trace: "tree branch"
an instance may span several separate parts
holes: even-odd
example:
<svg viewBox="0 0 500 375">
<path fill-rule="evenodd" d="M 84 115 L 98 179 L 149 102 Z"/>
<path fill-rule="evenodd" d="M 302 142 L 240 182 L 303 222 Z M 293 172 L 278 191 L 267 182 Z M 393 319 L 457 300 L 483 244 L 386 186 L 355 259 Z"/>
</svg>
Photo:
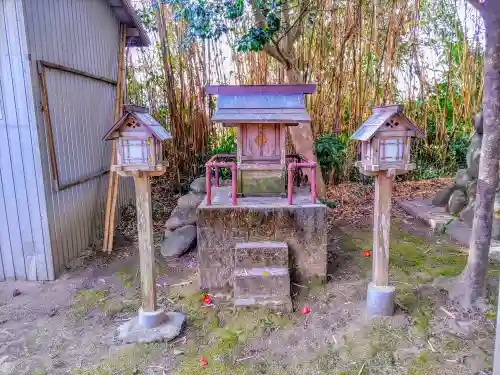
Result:
<svg viewBox="0 0 500 375">
<path fill-rule="evenodd" d="M 287 57 L 280 48 L 278 42 L 272 40 L 273 44 L 268 44 L 264 45 L 263 50 L 264 51 L 271 56 L 287 67 L 287 69 L 291 68 L 294 64 L 292 59 L 288 56 Z M 249 3 L 251 7 L 254 18 L 256 22 L 260 27 L 264 27 L 266 24 L 265 18 L 258 6 L 256 0 L 250 0 Z"/>
</svg>

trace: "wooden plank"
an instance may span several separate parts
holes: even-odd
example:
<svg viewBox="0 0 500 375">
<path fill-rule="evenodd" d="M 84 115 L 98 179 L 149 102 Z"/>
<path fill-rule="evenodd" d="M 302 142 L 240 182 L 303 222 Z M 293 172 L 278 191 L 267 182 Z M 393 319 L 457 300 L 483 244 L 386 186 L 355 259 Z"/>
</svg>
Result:
<svg viewBox="0 0 500 375">
<path fill-rule="evenodd" d="M 146 312 L 152 312 L 156 310 L 156 286 L 155 263 L 153 240 L 152 209 L 150 177 L 145 175 L 134 178 L 135 182 L 136 191 L 138 234 L 140 264 L 142 303 L 142 309 Z"/>
<path fill-rule="evenodd" d="M 38 63 L 42 66 L 48 68 L 62 71 L 85 77 L 94 80 L 110 84 L 116 87 L 117 82 L 111 79 L 105 77 L 99 76 L 75 69 L 61 65 L 48 62 L 48 61 L 39 60 Z"/>
<path fill-rule="evenodd" d="M 373 282 L 378 286 L 384 286 L 388 285 L 389 252 L 390 232 L 391 208 L 391 199 L 394 176 L 388 172 L 381 172 L 376 175 L 374 214 L 373 237 L 373 257 L 372 272 Z"/>
</svg>

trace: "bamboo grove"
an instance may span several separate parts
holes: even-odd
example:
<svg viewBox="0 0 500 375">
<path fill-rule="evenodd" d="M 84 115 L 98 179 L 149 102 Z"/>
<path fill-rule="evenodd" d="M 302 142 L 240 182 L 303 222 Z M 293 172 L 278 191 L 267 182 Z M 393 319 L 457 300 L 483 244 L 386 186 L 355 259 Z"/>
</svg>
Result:
<svg viewBox="0 0 500 375">
<path fill-rule="evenodd" d="M 471 117 L 482 108 L 483 31 L 479 15 L 463 0 L 314 0 L 309 23 L 294 46 L 303 81 L 317 84 L 317 93 L 310 98 L 308 106 L 313 119 L 313 131 L 316 137 L 326 134 L 342 139 L 345 147 L 346 161 L 336 173 L 343 179 L 351 177 L 354 147 L 347 138 L 370 113 L 372 106 L 398 102 L 405 105 L 405 111 L 428 136 L 416 150 L 420 167 L 420 178 L 451 173 L 464 161 L 466 145 L 472 131 Z M 137 56 L 129 56 L 129 100 L 149 105 L 171 130 L 175 138 L 172 154 L 180 168 L 178 177 L 196 173 L 201 160 L 225 133 L 211 125 L 209 116 L 213 102 L 203 94 L 206 84 L 259 84 L 286 83 L 286 76 L 282 65 L 264 52 L 236 53 L 230 49 L 231 40 L 207 41 L 188 45 L 184 43 L 185 28 L 182 22 L 173 20 L 169 5 L 160 5 L 158 10 L 152 10 L 150 0 L 138 0 L 136 4 L 146 25 L 155 39 L 155 47 L 139 52 Z"/>
</svg>

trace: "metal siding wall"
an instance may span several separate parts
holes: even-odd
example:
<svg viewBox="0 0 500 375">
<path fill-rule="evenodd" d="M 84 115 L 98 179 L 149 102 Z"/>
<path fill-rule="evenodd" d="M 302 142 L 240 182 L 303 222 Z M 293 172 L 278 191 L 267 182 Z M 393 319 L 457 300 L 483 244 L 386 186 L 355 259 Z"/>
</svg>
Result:
<svg viewBox="0 0 500 375">
<path fill-rule="evenodd" d="M 25 0 L 25 12 L 34 86 L 38 102 L 41 98 L 36 60 L 43 60 L 114 80 L 117 78 L 117 57 L 119 42 L 119 24 L 106 0 Z M 102 136 L 113 123 L 115 92 L 114 86 L 69 73 L 46 68 L 47 89 L 54 139 L 55 151 L 61 183 L 68 183 L 109 168 L 110 144 L 102 141 Z M 48 210 L 48 218 L 52 242 L 52 251 L 56 273 L 63 271 L 65 266 L 85 249 L 102 233 L 108 174 L 59 192 L 55 191 L 49 158 L 45 126 L 41 109 L 37 108 L 37 117 L 43 144 L 41 148 Z M 119 187 L 119 207 L 131 201 L 134 193 L 132 179 L 121 179 Z"/>
<path fill-rule="evenodd" d="M 23 2 L 18 0 L 0 0 L 0 78 L 0 271 L 0 279 L 9 278 L 37 280 L 53 279 L 53 272 L 44 193 L 41 164 L 29 66 L 23 11 Z"/>
</svg>

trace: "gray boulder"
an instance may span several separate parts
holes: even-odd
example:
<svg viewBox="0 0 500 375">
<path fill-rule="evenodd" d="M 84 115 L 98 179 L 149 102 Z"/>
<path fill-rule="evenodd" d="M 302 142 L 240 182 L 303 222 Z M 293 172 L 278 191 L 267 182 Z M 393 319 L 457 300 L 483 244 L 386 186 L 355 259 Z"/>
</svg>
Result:
<svg viewBox="0 0 500 375">
<path fill-rule="evenodd" d="M 483 117 L 482 112 L 477 113 L 472 119 L 473 125 L 475 130 L 477 134 L 482 135 L 483 133 Z"/>
<path fill-rule="evenodd" d="M 455 179 L 455 183 L 456 187 L 463 190 L 464 191 L 466 191 L 467 185 L 467 184 L 471 179 L 469 175 L 468 174 L 466 169 L 459 169 L 456 174 Z"/>
<path fill-rule="evenodd" d="M 172 257 L 179 257 L 193 247 L 196 241 L 197 235 L 197 230 L 196 226 L 192 225 L 187 225 L 172 232 L 164 241 L 161 247 L 161 255 L 167 258 Z"/>
<path fill-rule="evenodd" d="M 493 220 L 492 227 L 492 238 L 496 239 L 500 239 L 500 193 L 497 193 L 495 197 L 494 210 Z"/>
<path fill-rule="evenodd" d="M 187 207 L 196 207 L 203 201 L 204 197 L 203 195 L 192 192 L 190 192 L 187 194 L 182 196 L 178 199 L 177 206 L 182 208 Z"/>
<path fill-rule="evenodd" d="M 453 192 L 456 188 L 453 186 L 449 186 L 444 188 L 437 192 L 433 200 L 432 201 L 432 205 L 439 207 L 443 207 L 447 205 L 450 197 Z"/>
<path fill-rule="evenodd" d="M 172 212 L 170 218 L 166 221 L 165 225 L 165 229 L 172 231 L 176 230 L 176 229 L 184 226 L 189 225 L 195 224 L 197 220 L 197 216 L 196 207 L 182 207 L 176 206 Z"/>
<path fill-rule="evenodd" d="M 451 195 L 448 202 L 448 212 L 451 214 L 455 215 L 459 213 L 467 204 L 467 198 L 465 193 L 461 190 L 455 190 Z"/>
<path fill-rule="evenodd" d="M 477 180 L 472 180 L 467 183 L 467 194 L 469 202 L 474 201 L 476 197 L 477 187 Z"/>
<path fill-rule="evenodd" d="M 205 194 L 206 192 L 206 180 L 204 176 L 203 176 L 196 179 L 192 182 L 190 186 L 190 190 L 195 193 L 201 194 Z M 211 183 L 213 185 L 215 184 L 215 180 L 216 179 L 212 178 Z"/>
<path fill-rule="evenodd" d="M 460 216 L 460 218 L 471 226 L 472 226 L 472 223 L 474 215 L 475 209 L 475 205 L 473 201 L 472 201 L 461 211 Z"/>
<path fill-rule="evenodd" d="M 481 151 L 481 147 L 482 137 L 476 133 L 472 138 L 471 142 L 466 155 L 467 167 L 468 175 L 472 178 L 478 178 L 479 164 Z"/>
</svg>

